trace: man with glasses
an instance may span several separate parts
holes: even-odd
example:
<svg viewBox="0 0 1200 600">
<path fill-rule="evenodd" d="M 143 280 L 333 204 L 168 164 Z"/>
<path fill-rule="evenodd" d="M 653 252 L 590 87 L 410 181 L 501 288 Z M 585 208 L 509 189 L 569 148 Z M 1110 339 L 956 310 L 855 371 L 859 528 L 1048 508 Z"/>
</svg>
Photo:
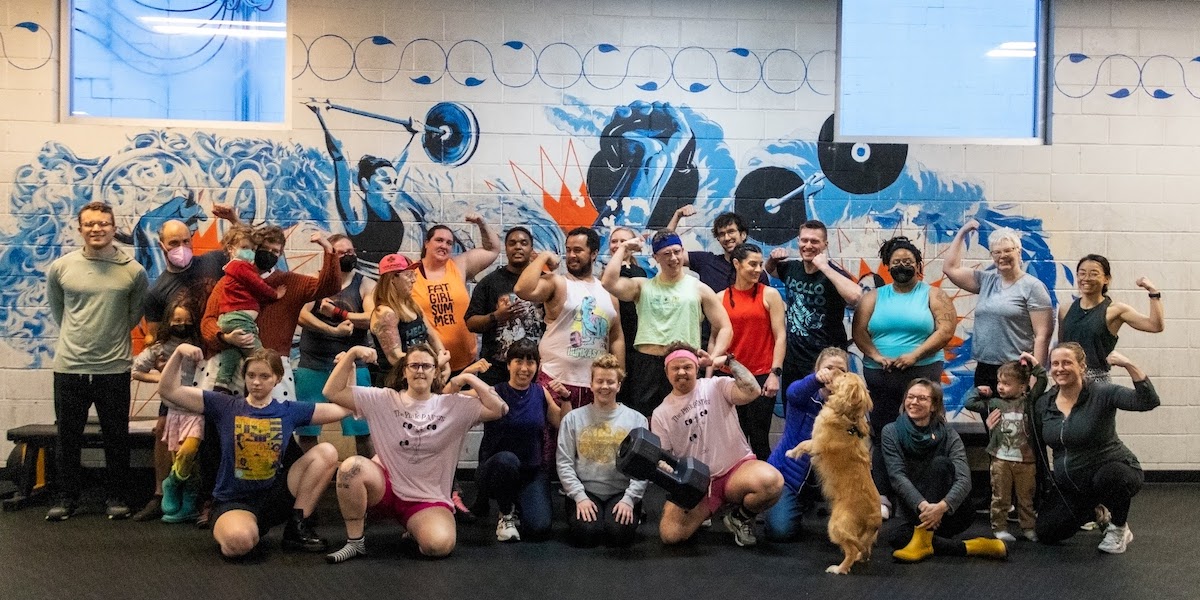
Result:
<svg viewBox="0 0 1200 600">
<path fill-rule="evenodd" d="M 337 355 L 354 347 L 367 345 L 371 314 L 375 308 L 374 293 L 376 282 L 366 278 L 357 270 L 358 258 L 354 244 L 345 234 L 335 234 L 328 238 L 338 262 L 341 279 L 341 292 L 305 304 L 300 313 L 299 363 L 294 372 L 297 400 L 312 403 L 326 402 L 322 390 L 334 368 Z M 366 422 L 351 415 L 341 419 L 342 435 L 355 438 L 357 454 L 368 457 L 374 455 Z M 306 452 L 316 445 L 321 426 L 308 425 L 296 429 L 301 449 Z M 365 364 L 359 362 L 355 369 L 356 386 L 370 386 L 370 374 Z"/>
<path fill-rule="evenodd" d="M 49 521 L 65 521 L 75 512 L 81 487 L 81 454 L 84 430 L 91 405 L 95 403 L 104 443 L 107 491 L 106 514 L 111 519 L 126 519 L 130 513 L 124 494 L 129 487 L 129 413 L 131 401 L 130 376 L 132 361 L 131 329 L 140 322 L 148 281 L 144 268 L 114 245 L 115 223 L 112 207 L 102 202 L 90 202 L 79 211 L 78 220 L 84 246 L 53 261 L 47 273 L 47 296 L 53 318 L 60 328 L 54 359 L 54 407 L 59 436 L 56 448 L 56 501 L 45 517 Z"/>
<path fill-rule="evenodd" d="M 720 293 L 733 284 L 736 278 L 731 256 L 733 249 L 748 240 L 748 229 L 743 219 L 734 212 L 726 212 L 717 216 L 712 227 L 712 234 L 723 250 L 722 254 L 703 251 L 690 251 L 685 254 L 683 266 L 689 268 L 699 276 L 700 281 L 706 284 L 716 293 Z M 682 218 L 694 215 L 697 211 L 693 205 L 687 205 L 675 211 L 665 230 L 674 233 Z M 768 285 L 769 281 L 765 272 L 760 278 L 761 283 Z"/>
</svg>

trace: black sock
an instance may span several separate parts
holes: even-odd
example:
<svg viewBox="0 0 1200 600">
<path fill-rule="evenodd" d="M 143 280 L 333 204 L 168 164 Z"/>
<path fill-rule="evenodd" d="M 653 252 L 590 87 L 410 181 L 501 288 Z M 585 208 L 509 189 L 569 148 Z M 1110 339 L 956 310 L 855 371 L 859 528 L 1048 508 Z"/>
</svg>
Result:
<svg viewBox="0 0 1200 600">
<path fill-rule="evenodd" d="M 304 521 L 305 519 L 303 512 L 303 509 L 298 508 L 294 508 L 292 517 L 295 522 L 299 523 Z"/>
<path fill-rule="evenodd" d="M 737 511 L 737 515 L 740 519 L 745 520 L 753 520 L 757 515 L 757 513 L 750 511 L 743 505 L 738 507 Z"/>
</svg>

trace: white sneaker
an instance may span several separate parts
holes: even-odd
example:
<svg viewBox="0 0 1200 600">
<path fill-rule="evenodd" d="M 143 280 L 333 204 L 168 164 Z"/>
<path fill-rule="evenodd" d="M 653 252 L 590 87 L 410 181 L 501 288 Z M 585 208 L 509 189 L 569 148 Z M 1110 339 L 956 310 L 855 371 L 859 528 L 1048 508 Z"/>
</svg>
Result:
<svg viewBox="0 0 1200 600">
<path fill-rule="evenodd" d="M 723 520 L 724 525 L 733 533 L 736 544 L 741 547 L 748 547 L 756 545 L 757 541 L 753 528 L 753 519 L 742 519 L 737 513 L 737 508 L 726 513 Z"/>
<path fill-rule="evenodd" d="M 1009 532 L 1005 530 L 999 531 L 994 531 L 994 537 L 999 540 L 1008 543 L 1015 542 L 1016 538 Z"/>
<path fill-rule="evenodd" d="M 890 517 L 890 510 L 887 504 L 881 504 L 880 508 L 882 520 L 888 520 Z"/>
<path fill-rule="evenodd" d="M 503 542 L 516 541 L 520 541 L 520 535 L 517 527 L 518 523 L 515 511 L 508 514 L 501 514 L 498 520 L 496 531 L 497 540 Z"/>
<path fill-rule="evenodd" d="M 1098 550 L 1111 554 L 1120 554 L 1125 552 L 1129 543 L 1133 540 L 1133 535 L 1128 525 L 1120 527 L 1110 524 L 1105 531 L 1105 535 L 1098 547 Z"/>
<path fill-rule="evenodd" d="M 1035 542 L 1039 542 L 1038 537 L 1034 529 L 1027 529 L 1023 531 L 1023 535 L 1028 541 Z"/>
</svg>

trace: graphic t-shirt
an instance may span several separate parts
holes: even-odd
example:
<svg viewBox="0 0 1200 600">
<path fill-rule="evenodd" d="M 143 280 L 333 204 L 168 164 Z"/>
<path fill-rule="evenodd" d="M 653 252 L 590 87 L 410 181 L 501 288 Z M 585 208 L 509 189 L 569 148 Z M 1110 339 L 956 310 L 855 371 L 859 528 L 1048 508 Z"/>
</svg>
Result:
<svg viewBox="0 0 1200 600">
<path fill-rule="evenodd" d="M 454 261 L 446 261 L 444 276 L 437 280 L 426 279 L 424 268 L 418 268 L 412 294 L 425 316 L 428 325 L 438 333 L 444 346 L 451 353 L 450 366 L 453 371 L 459 371 L 475 361 L 477 348 L 476 337 L 466 326 L 465 315 L 469 301 L 464 278 Z"/>
<path fill-rule="evenodd" d="M 846 304 L 833 283 L 819 270 L 811 274 L 806 273 L 803 261 L 784 261 L 777 266 L 777 272 L 787 291 L 785 321 L 788 345 L 785 362 L 811 367 L 819 353 L 826 347 L 847 348 L 848 338 L 844 323 Z"/>
<path fill-rule="evenodd" d="M 221 448 L 221 457 L 213 498 L 220 502 L 246 501 L 271 488 L 277 476 L 286 475 L 282 470 L 282 459 L 296 427 L 309 425 L 315 409 L 315 404 L 296 402 L 280 402 L 273 399 L 263 408 L 254 408 L 246 400 L 218 392 L 203 391 L 205 417 L 215 422 Z"/>
<path fill-rule="evenodd" d="M 693 456 L 707 465 L 713 478 L 726 474 L 737 462 L 753 453 L 741 429 L 732 396 L 734 380 L 727 377 L 699 378 L 693 391 L 683 397 L 671 392 L 652 413 L 651 430 L 661 438 L 663 449 L 680 458 Z"/>
<path fill-rule="evenodd" d="M 493 324 L 490 329 L 481 334 L 482 345 L 480 357 L 491 361 L 491 369 L 480 377 L 491 384 L 507 381 L 508 375 L 506 363 L 507 352 L 515 342 L 523 339 L 540 340 L 545 330 L 545 313 L 542 305 L 519 299 L 513 291 L 520 274 L 511 272 L 505 267 L 499 267 L 480 281 L 473 290 L 465 318 L 489 314 L 504 305 L 514 308 L 514 317 L 506 322 Z"/>
<path fill-rule="evenodd" d="M 467 431 L 479 421 L 483 408 L 477 398 L 458 394 L 434 395 L 423 401 L 414 401 L 391 389 L 355 386 L 352 390 L 357 412 L 367 421 L 377 456 L 386 469 L 394 493 L 403 500 L 411 502 L 450 502 L 453 479 Z"/>
<path fill-rule="evenodd" d="M 543 371 L 565 384 L 580 387 L 589 387 L 591 378 L 591 364 L 595 358 L 609 351 L 609 335 L 611 323 L 619 315 L 610 295 L 601 285 L 599 280 L 580 281 L 567 278 L 566 283 L 566 299 L 556 319 L 548 324 L 539 346 Z"/>
</svg>

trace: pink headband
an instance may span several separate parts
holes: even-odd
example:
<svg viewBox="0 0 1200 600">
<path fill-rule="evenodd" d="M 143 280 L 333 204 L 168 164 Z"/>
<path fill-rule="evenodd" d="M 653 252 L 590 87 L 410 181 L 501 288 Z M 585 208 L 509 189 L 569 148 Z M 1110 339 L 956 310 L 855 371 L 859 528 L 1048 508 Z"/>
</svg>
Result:
<svg viewBox="0 0 1200 600">
<path fill-rule="evenodd" d="M 689 360 L 698 366 L 698 357 L 691 351 L 684 349 L 679 349 L 668 354 L 664 360 L 664 365 L 668 364 L 673 360 L 682 358 Z"/>
</svg>

